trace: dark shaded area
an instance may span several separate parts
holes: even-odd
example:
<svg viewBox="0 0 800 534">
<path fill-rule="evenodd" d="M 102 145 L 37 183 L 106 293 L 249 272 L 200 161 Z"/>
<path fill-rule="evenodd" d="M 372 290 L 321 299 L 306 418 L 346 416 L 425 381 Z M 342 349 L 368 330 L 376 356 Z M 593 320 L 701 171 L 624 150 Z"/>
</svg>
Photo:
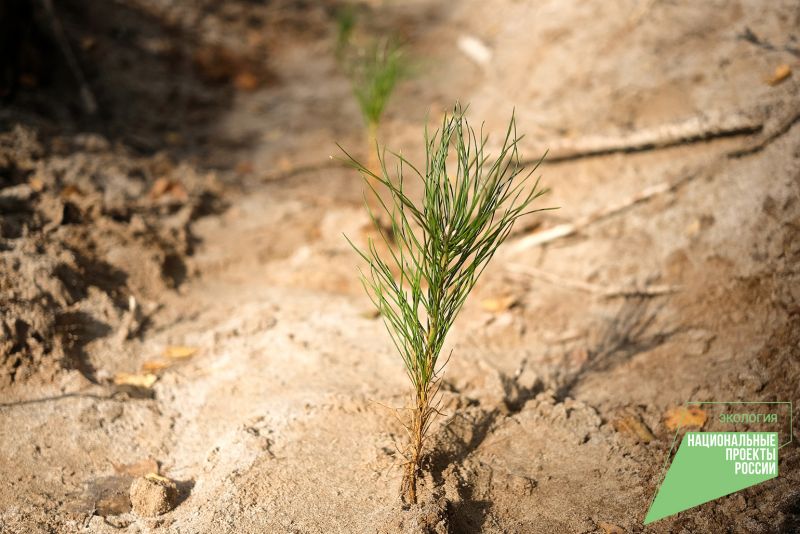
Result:
<svg viewBox="0 0 800 534">
<path fill-rule="evenodd" d="M 109 295 L 118 307 L 123 308 L 127 306 L 126 297 L 128 293 L 127 286 L 128 273 L 99 258 L 92 257 L 78 250 L 71 250 L 75 257 L 78 269 L 77 273 L 68 273 L 67 280 L 76 284 L 73 288 L 81 297 L 85 297 L 88 286 L 94 286 Z M 73 279 L 69 274 L 77 274 Z"/>
<path fill-rule="evenodd" d="M 661 345 L 674 335 L 681 331 L 680 326 L 669 329 L 654 328 L 659 314 L 667 304 L 661 303 L 653 309 L 652 298 L 645 296 L 639 296 L 625 299 L 617 313 L 604 327 L 595 346 L 589 350 L 587 359 L 578 369 L 567 375 L 557 389 L 555 397 L 560 402 L 567 398 L 584 377 L 592 373 L 608 371 L 628 361 L 638 354 L 649 351 Z"/>
<path fill-rule="evenodd" d="M 88 320 L 90 315 L 107 324 L 106 333 L 119 330 L 120 322 L 138 301 L 153 299 L 185 282 L 190 272 L 187 261 L 198 241 L 191 232 L 192 222 L 202 214 L 214 213 L 225 208 L 215 176 L 202 173 L 187 164 L 176 164 L 164 153 L 143 157 L 112 148 L 106 139 L 92 134 L 75 136 L 47 148 L 31 127 L 16 126 L 9 132 L 0 132 L 0 173 L 9 185 L 0 187 L 0 277 L 14 283 L 0 284 L 0 332 L 9 332 L 8 339 L 0 337 L 0 383 L 16 382 L 39 375 L 43 378 L 54 376 L 61 368 L 79 368 L 88 376 L 94 375 L 82 347 L 89 341 L 73 334 L 82 318 Z M 59 315 L 81 311 L 85 316 L 69 316 L 69 331 L 66 338 L 55 323 Z M 139 317 L 129 336 L 141 333 L 141 328 L 148 324 L 146 317 Z M 23 329 L 13 326 L 21 321 L 29 326 Z M 95 331 L 94 340 L 103 335 Z M 88 322 L 89 331 L 97 330 Z"/>
<path fill-rule="evenodd" d="M 800 57 L 800 49 L 797 45 L 791 44 L 794 41 L 787 41 L 787 43 L 782 46 L 777 46 L 767 40 L 760 37 L 752 31 L 750 27 L 745 27 L 743 31 L 738 35 L 737 38 L 764 50 L 771 51 L 775 51 L 779 50 L 787 52 L 797 57 Z"/>
<path fill-rule="evenodd" d="M 91 382 L 97 383 L 96 371 L 89 361 L 84 348 L 89 342 L 107 335 L 112 331 L 109 325 L 96 319 L 87 313 L 79 311 L 70 311 L 58 314 L 55 321 L 55 328 L 62 340 L 66 359 L 65 363 L 67 367 L 74 368 L 80 371 Z"/>
<path fill-rule="evenodd" d="M 177 495 L 175 503 L 175 507 L 179 506 L 188 499 L 191 494 L 191 492 L 195 485 L 195 480 L 174 480 L 177 487 Z"/>
<path fill-rule="evenodd" d="M 522 385 L 517 377 L 500 375 L 504 391 L 503 405 L 484 408 L 475 400 L 471 400 L 467 408 L 454 414 L 448 422 L 444 424 L 437 436 L 433 437 L 435 445 L 431 447 L 431 454 L 426 459 L 424 469 L 430 472 L 436 485 L 444 486 L 448 468 L 463 465 L 467 460 L 486 440 L 495 428 L 496 424 L 521 411 L 527 401 L 534 398 L 546 388 L 538 378 L 532 385 Z M 459 485 L 459 502 L 448 502 L 447 511 L 451 532 L 458 533 L 480 532 L 485 526 L 493 503 L 479 495 L 473 483 L 463 480 Z M 449 383 L 444 383 L 443 387 L 455 393 L 462 393 Z M 528 363 L 523 361 L 521 367 L 525 367 Z"/>
<path fill-rule="evenodd" d="M 463 413 L 456 413 L 448 424 L 444 425 L 441 432 L 450 439 L 439 438 L 431 454 L 427 459 L 428 465 L 423 466 L 430 471 L 436 484 L 440 486 L 444 484 L 444 471 L 451 465 L 461 465 L 485 440 L 502 414 L 499 408 L 487 411 L 475 408 Z M 475 488 L 469 484 L 463 484 L 460 489 L 460 502 L 450 502 L 447 511 L 451 532 L 458 533 L 480 532 L 488 517 L 488 512 L 492 505 L 490 501 L 482 499 L 475 492 Z"/>
<path fill-rule="evenodd" d="M 115 515 L 119 515 L 131 511 L 131 504 L 129 494 L 130 487 L 133 477 L 124 475 L 102 476 L 87 482 L 85 498 L 89 509 L 94 514 L 104 517 Z"/>
<path fill-rule="evenodd" d="M 55 21 L 40 1 L 1 0 L 0 9 L 8 17 L 1 17 L 5 31 L 0 45 L 9 53 L 2 55 L 4 109 L 0 110 L 0 123 L 5 129 L 17 121 L 37 125 L 43 135 L 94 131 L 145 152 L 151 152 L 164 146 L 167 136 L 176 150 L 202 140 L 204 127 L 217 121 L 219 113 L 228 107 L 234 90 L 228 77 L 203 77 L 207 66 L 196 60 L 196 50 L 203 48 L 199 41 L 181 29 L 134 7 L 135 2 L 90 2 L 71 0 L 59 2 L 54 7 Z M 55 22 L 63 27 L 68 46 L 77 60 L 77 68 L 98 105 L 94 114 L 83 105 L 81 82 L 54 30 Z M 224 63 L 239 57 L 232 52 L 212 59 Z"/>
<path fill-rule="evenodd" d="M 800 532 L 800 489 L 791 494 L 786 496 L 784 505 L 780 509 L 784 516 L 782 521 L 774 532 L 777 534 L 790 534 Z"/>
<path fill-rule="evenodd" d="M 36 15 L 35 8 L 38 3 L 28 0 L 0 0 L 0 103 L 10 103 L 15 98 L 21 85 L 27 85 L 32 82 L 31 73 L 37 73 L 42 80 L 48 79 L 50 69 L 45 59 L 53 56 L 55 52 L 53 43 L 46 33 L 42 31 L 43 21 Z"/>
</svg>

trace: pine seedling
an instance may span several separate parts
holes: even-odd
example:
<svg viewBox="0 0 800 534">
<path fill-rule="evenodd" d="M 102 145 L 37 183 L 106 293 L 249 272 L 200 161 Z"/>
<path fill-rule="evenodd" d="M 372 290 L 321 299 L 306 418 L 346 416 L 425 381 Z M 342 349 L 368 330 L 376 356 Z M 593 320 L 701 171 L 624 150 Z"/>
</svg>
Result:
<svg viewBox="0 0 800 534">
<path fill-rule="evenodd" d="M 390 40 L 374 42 L 359 54 L 352 67 L 352 74 L 353 90 L 369 133 L 369 138 L 374 142 L 378 127 L 389 100 L 403 72 L 402 54 L 398 45 Z"/>
<path fill-rule="evenodd" d="M 343 61 L 351 42 L 352 35 L 356 25 L 357 19 L 357 13 L 352 5 L 345 5 L 336 12 L 337 33 L 336 31 L 336 56 L 339 61 Z"/>
<path fill-rule="evenodd" d="M 386 246 L 380 252 L 370 237 L 364 250 L 350 243 L 367 264 L 361 271 L 361 279 L 367 293 L 383 319 L 387 330 L 402 359 L 412 387 L 411 405 L 403 422 L 408 432 L 409 442 L 404 452 L 405 460 L 401 493 L 404 502 L 416 504 L 418 480 L 425 451 L 426 440 L 439 409 L 438 395 L 444 364 L 440 359 L 446 336 L 468 296 L 491 258 L 509 235 L 516 220 L 527 214 L 549 208 L 532 209 L 533 202 L 546 192 L 531 177 L 542 160 L 529 170 L 525 170 L 518 153 L 518 138 L 513 114 L 498 156 L 492 159 L 485 151 L 487 141 L 482 130 L 478 133 L 468 124 L 461 107 L 457 105 L 452 114 L 444 117 L 441 128 L 430 135 L 425 128 L 425 166 L 418 169 L 400 154 L 391 153 L 396 161 L 394 176 L 389 176 L 385 151 L 378 153 L 379 171 L 361 164 L 345 152 L 350 164 L 361 173 L 392 227 L 390 237 L 378 231 Z M 407 175 L 421 182 L 423 192 L 421 201 L 413 201 L 406 186 Z M 365 201 L 371 220 L 378 226 L 377 215 Z M 387 194 L 384 201 L 372 183 L 377 183 Z"/>
<path fill-rule="evenodd" d="M 404 72 L 404 67 L 401 50 L 392 40 L 376 40 L 367 47 L 358 51 L 349 66 L 349 72 L 355 96 L 365 123 L 366 145 L 368 156 L 367 165 L 373 172 L 379 172 L 379 162 L 376 156 L 378 130 L 388 102 L 397 84 Z M 371 207 L 378 215 L 379 224 L 376 229 L 385 234 L 388 230 L 388 223 L 380 213 L 380 205 L 370 195 Z M 379 184 L 368 178 L 368 186 L 374 190 Z"/>
<path fill-rule="evenodd" d="M 337 11 L 337 21 L 335 50 L 337 61 L 344 72 L 350 79 L 354 95 L 356 99 L 367 130 L 368 146 L 370 150 L 374 147 L 378 127 L 389 100 L 398 82 L 404 74 L 405 68 L 401 48 L 395 39 L 374 37 L 366 39 L 366 43 L 359 43 L 356 34 L 357 14 L 353 6 L 345 5 Z"/>
<path fill-rule="evenodd" d="M 336 19 L 337 23 L 335 51 L 338 63 L 350 80 L 354 96 L 358 104 L 365 126 L 365 144 L 368 157 L 366 165 L 374 172 L 378 172 L 379 164 L 375 150 L 380 123 L 390 98 L 397 84 L 404 75 L 406 70 L 401 48 L 393 38 L 370 37 L 360 44 L 356 30 L 358 16 L 354 6 L 347 4 L 338 10 Z M 384 233 L 389 232 L 388 224 L 380 214 L 380 205 L 370 196 L 371 207 L 378 215 L 381 223 L 377 230 Z M 377 182 L 370 181 L 369 185 L 372 189 L 377 187 Z"/>
</svg>

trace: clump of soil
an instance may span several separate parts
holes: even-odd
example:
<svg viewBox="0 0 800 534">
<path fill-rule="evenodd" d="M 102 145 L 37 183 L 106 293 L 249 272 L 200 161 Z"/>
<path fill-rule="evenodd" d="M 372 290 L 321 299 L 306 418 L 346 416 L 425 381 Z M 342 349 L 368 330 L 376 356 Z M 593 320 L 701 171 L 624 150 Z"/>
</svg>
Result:
<svg viewBox="0 0 800 534">
<path fill-rule="evenodd" d="M 135 479 L 131 485 L 130 492 L 130 498 L 133 509 L 139 516 L 148 517 L 164 514 L 170 510 L 175 506 L 178 494 L 177 487 L 174 482 L 164 477 L 150 474 Z"/>
<path fill-rule="evenodd" d="M 61 367 L 79 368 L 91 379 L 91 371 L 82 360 L 82 347 L 90 340 L 113 333 L 131 307 L 142 309 L 155 306 L 161 292 L 178 287 L 190 272 L 187 258 L 192 252 L 191 221 L 219 207 L 219 188 L 213 174 L 202 174 L 186 164 L 176 165 L 163 153 L 141 158 L 95 134 L 52 139 L 47 145 L 39 141 L 33 130 L 19 126 L 0 136 L 0 335 L 0 387 L 36 376 L 47 380 Z M 125 339 L 137 332 L 124 332 L 120 334 Z"/>
<path fill-rule="evenodd" d="M 389 534 L 397 532 L 413 532 L 423 534 L 447 534 L 452 531 L 449 516 L 451 504 L 443 488 L 436 485 L 429 472 L 418 481 L 418 502 L 414 504 L 408 504 L 398 505 L 397 509 L 389 510 L 378 531 L 382 534 Z"/>
</svg>

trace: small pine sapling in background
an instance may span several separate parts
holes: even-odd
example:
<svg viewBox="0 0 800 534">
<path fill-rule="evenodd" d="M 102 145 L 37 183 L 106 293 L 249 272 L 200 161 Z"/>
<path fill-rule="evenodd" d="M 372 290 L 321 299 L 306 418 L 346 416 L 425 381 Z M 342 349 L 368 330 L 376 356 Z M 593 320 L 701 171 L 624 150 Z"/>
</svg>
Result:
<svg viewBox="0 0 800 534">
<path fill-rule="evenodd" d="M 368 132 L 369 149 L 370 153 L 376 141 L 377 131 L 388 102 L 395 88 L 405 71 L 402 52 L 397 40 L 391 37 L 357 39 L 356 28 L 358 18 L 354 6 L 346 5 L 337 12 L 337 29 L 335 51 L 340 66 L 351 81 L 354 95 L 357 101 Z"/>
<path fill-rule="evenodd" d="M 335 51 L 337 60 L 343 62 L 349 46 L 350 46 L 352 36 L 357 20 L 357 14 L 353 5 L 346 4 L 337 10 L 336 14 L 337 30 L 336 47 Z"/>
<path fill-rule="evenodd" d="M 375 173 L 379 172 L 380 161 L 377 156 L 378 130 L 386 107 L 396 85 L 402 76 L 403 68 L 401 50 L 392 40 L 375 41 L 367 49 L 361 50 L 352 70 L 353 91 L 365 122 L 366 130 L 367 166 Z M 380 209 L 380 203 L 369 194 L 372 209 L 377 215 L 376 231 L 386 233 L 390 232 L 390 224 Z M 377 190 L 378 183 L 369 176 L 368 185 L 373 191 Z"/>
<path fill-rule="evenodd" d="M 382 40 L 375 42 L 360 52 L 352 68 L 353 91 L 359 105 L 367 130 L 367 137 L 370 153 L 375 153 L 373 149 L 377 141 L 378 128 L 389 100 L 398 82 L 403 74 L 403 66 L 401 49 L 393 40 Z"/>
<path fill-rule="evenodd" d="M 533 202 L 546 192 L 531 177 L 542 160 L 526 173 L 517 149 L 519 139 L 513 114 L 498 156 L 492 160 L 484 151 L 487 141 L 482 130 L 476 134 L 457 104 L 452 115 L 446 115 L 440 129 L 431 135 L 425 130 L 425 167 L 415 167 L 400 154 L 392 153 L 397 162 L 392 178 L 387 169 L 385 152 L 378 152 L 379 170 L 375 170 L 358 162 L 345 152 L 350 164 L 361 173 L 391 225 L 391 235 L 379 232 L 386 245 L 381 254 L 371 237 L 365 249 L 361 249 L 348 240 L 366 263 L 360 274 L 364 287 L 382 317 L 393 342 L 401 356 L 412 387 L 410 414 L 404 421 L 410 439 L 406 449 L 401 496 L 406 503 L 416 503 L 417 489 L 427 436 L 438 411 L 438 395 L 444 363 L 439 362 L 445 338 L 470 292 L 489 261 L 509 234 L 516 220 L 527 214 L 549 208 L 532 209 Z M 423 193 L 421 201 L 412 200 L 406 187 L 408 176 L 421 182 Z M 377 216 L 366 201 L 367 210 L 374 224 L 378 225 Z M 387 194 L 384 201 L 372 183 L 377 183 Z"/>
<path fill-rule="evenodd" d="M 390 98 L 398 83 L 405 74 L 405 66 L 401 48 L 394 38 L 372 38 L 365 44 L 357 45 L 354 38 L 357 20 L 356 12 L 352 6 L 344 6 L 337 14 L 337 26 L 336 57 L 341 67 L 350 79 L 354 95 L 358 104 L 365 126 L 365 143 L 368 156 L 367 165 L 373 172 L 378 172 L 379 161 L 375 155 L 379 127 Z M 389 223 L 380 216 L 379 204 L 370 197 L 371 207 L 378 214 L 380 231 L 386 231 Z M 377 182 L 371 181 L 369 185 L 373 188 L 377 187 Z"/>
</svg>

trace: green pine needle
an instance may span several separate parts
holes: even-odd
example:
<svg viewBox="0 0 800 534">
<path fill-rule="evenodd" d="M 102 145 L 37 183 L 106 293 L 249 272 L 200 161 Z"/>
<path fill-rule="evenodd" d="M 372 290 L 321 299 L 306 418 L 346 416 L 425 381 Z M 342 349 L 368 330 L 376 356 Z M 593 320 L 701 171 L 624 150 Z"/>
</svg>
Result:
<svg viewBox="0 0 800 534">
<path fill-rule="evenodd" d="M 366 201 L 367 210 L 389 252 L 380 253 L 372 238 L 364 250 L 350 243 L 367 264 L 361 274 L 362 282 L 373 303 L 384 319 L 385 326 L 402 358 L 415 393 L 412 421 L 409 425 L 412 441 L 404 487 L 410 502 L 415 502 L 416 480 L 422 453 L 422 443 L 437 410 L 434 403 L 441 368 L 437 367 L 446 336 L 468 296 L 488 263 L 510 233 L 515 222 L 524 215 L 550 208 L 532 208 L 533 202 L 548 191 L 539 188 L 539 179 L 530 179 L 545 156 L 532 169 L 525 171 L 519 155 L 515 119 L 512 115 L 499 155 L 494 159 L 484 152 L 487 141 L 482 130 L 477 134 L 467 121 L 460 106 L 456 105 L 453 114 L 445 116 L 441 128 L 431 135 L 425 130 L 425 166 L 419 169 L 399 154 L 391 153 L 396 161 L 394 176 L 388 174 L 385 152 L 379 152 L 380 170 L 375 171 L 358 162 L 345 152 L 350 164 L 361 173 L 391 224 L 391 232 L 383 230 Z M 424 192 L 420 202 L 411 199 L 406 190 L 407 176 L 421 181 Z M 372 184 L 378 184 L 387 194 L 381 196 Z"/>
<path fill-rule="evenodd" d="M 352 5 L 346 4 L 337 10 L 336 15 L 337 28 L 336 37 L 336 53 L 337 59 L 341 60 L 351 44 L 351 39 L 356 26 L 357 18 L 357 14 L 355 9 Z"/>
<path fill-rule="evenodd" d="M 350 74 L 353 86 L 353 90 L 365 121 L 370 128 L 374 128 L 379 124 L 394 88 L 403 75 L 405 70 L 400 47 L 390 39 L 383 42 L 377 41 L 365 49 L 361 50 L 350 66 Z"/>
</svg>

